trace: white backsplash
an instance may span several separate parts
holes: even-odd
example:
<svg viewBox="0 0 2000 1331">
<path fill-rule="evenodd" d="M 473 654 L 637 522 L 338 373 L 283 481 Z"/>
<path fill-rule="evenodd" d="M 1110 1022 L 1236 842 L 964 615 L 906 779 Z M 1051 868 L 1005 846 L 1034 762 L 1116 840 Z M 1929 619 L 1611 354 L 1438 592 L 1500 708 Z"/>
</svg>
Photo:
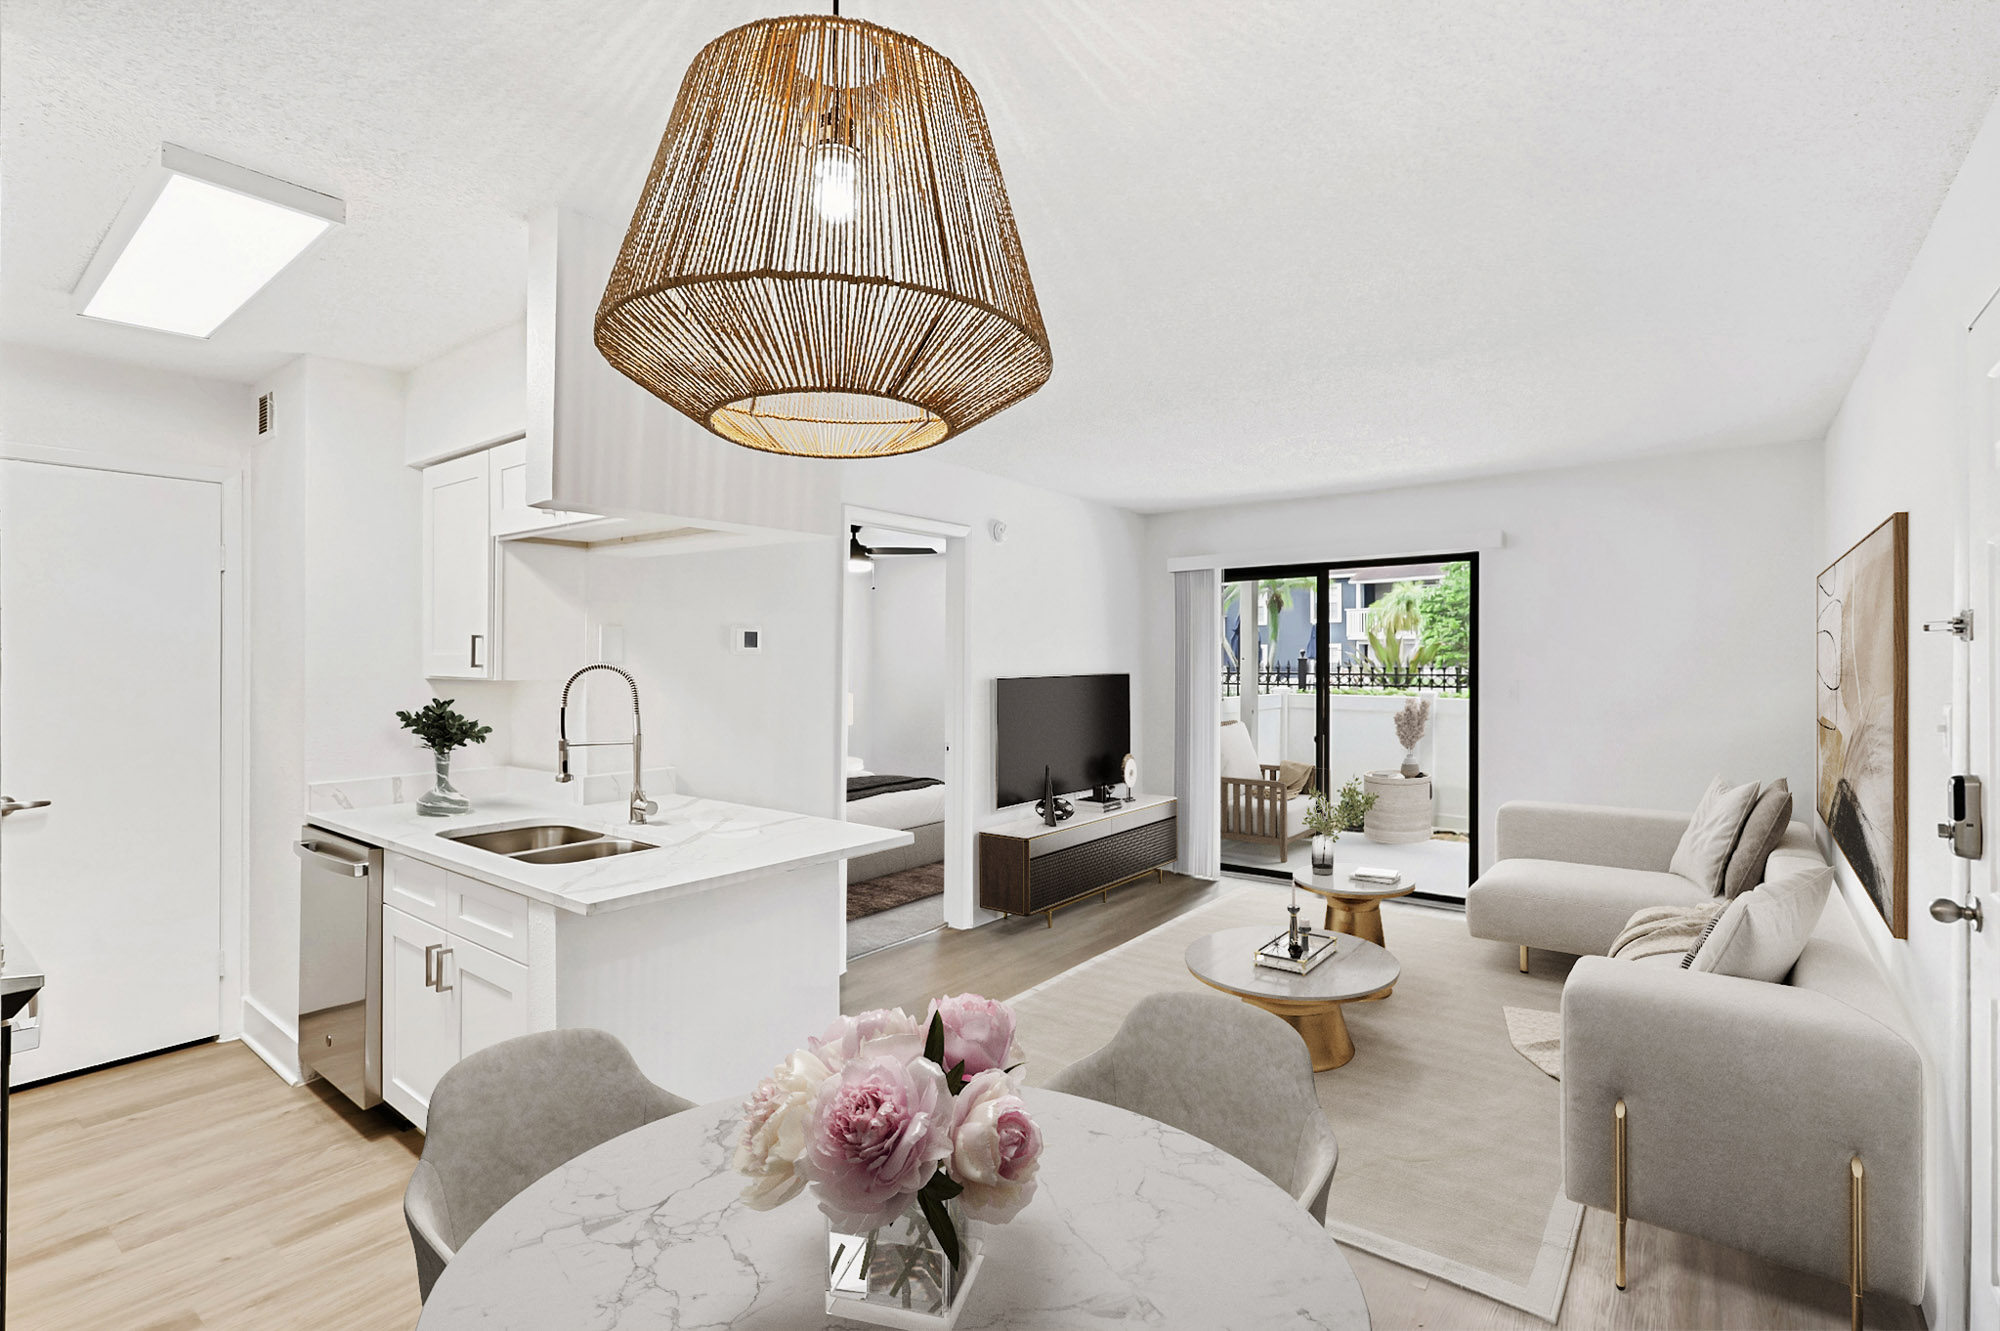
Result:
<svg viewBox="0 0 2000 1331">
<path fill-rule="evenodd" d="M 504 766 L 453 770 L 452 785 L 476 805 L 480 799 L 506 794 L 555 802 L 587 804 L 625 799 L 631 782 L 628 774 L 587 775 L 567 784 L 558 784 L 550 770 Z M 411 803 L 432 785 L 435 773 L 429 768 L 402 774 L 317 783 L 308 786 L 307 812 L 365 808 Z M 679 793 L 674 767 L 648 768 L 643 776 L 649 798 Z"/>
</svg>

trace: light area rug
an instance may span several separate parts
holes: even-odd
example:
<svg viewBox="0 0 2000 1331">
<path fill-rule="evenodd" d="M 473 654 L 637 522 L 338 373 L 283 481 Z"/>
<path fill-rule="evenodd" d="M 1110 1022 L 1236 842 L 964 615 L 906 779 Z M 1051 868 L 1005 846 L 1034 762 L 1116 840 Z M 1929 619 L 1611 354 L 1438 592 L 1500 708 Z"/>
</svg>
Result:
<svg viewBox="0 0 2000 1331">
<path fill-rule="evenodd" d="M 1338 1240 L 1551 1321 L 1561 1309 L 1583 1211 L 1561 1195 L 1558 1086 L 1515 1054 L 1501 1011 L 1505 1006 L 1551 1009 L 1560 1001 L 1561 973 L 1519 974 L 1514 948 L 1470 938 L 1461 914 L 1392 901 L 1382 907 L 1387 944 L 1403 966 L 1396 990 L 1385 1001 L 1348 1004 L 1344 1013 L 1358 1053 L 1347 1065 L 1315 1076 L 1317 1091 L 1339 1140 L 1340 1158 L 1329 1200 L 1327 1228 Z M 1210 932 L 1257 923 L 1282 929 L 1289 892 L 1282 886 L 1244 883 L 1237 890 L 1013 997 L 1030 1084 L 1041 1084 L 1062 1067 L 1106 1043 L 1138 999 L 1160 990 L 1215 993 L 1186 972 L 1186 946 Z"/>
<path fill-rule="evenodd" d="M 1516 1050 L 1534 1066 L 1552 1078 L 1561 1079 L 1561 1012 L 1521 1008 L 1508 1006 L 1502 1010 L 1510 1039 Z"/>
</svg>

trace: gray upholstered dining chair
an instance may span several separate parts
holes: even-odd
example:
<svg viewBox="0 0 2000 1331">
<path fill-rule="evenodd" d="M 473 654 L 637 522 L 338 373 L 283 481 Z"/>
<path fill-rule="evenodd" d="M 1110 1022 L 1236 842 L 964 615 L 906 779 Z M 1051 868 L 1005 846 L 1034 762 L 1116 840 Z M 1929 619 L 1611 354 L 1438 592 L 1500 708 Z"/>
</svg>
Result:
<svg viewBox="0 0 2000 1331">
<path fill-rule="evenodd" d="M 693 1106 L 647 1080 L 619 1039 L 598 1029 L 565 1029 L 521 1036 L 481 1050 L 460 1061 L 441 1077 L 431 1098 L 425 1147 L 405 1193 L 404 1209 L 415 1253 L 421 1296 L 427 1300 L 437 1279 L 473 1231 L 523 1188 L 591 1148 L 633 1129 Z"/>
<path fill-rule="evenodd" d="M 1051 1076 L 1046 1088 L 1112 1104 L 1181 1129 L 1240 1159 L 1289 1192 L 1317 1220 L 1324 1224 L 1328 1193 L 1338 1156 L 1337 1140 L 1315 1093 L 1310 1055 L 1299 1035 L 1282 1018 L 1244 1003 L 1205 994 L 1158 993 L 1141 1000 L 1126 1017 L 1110 1043 Z"/>
</svg>

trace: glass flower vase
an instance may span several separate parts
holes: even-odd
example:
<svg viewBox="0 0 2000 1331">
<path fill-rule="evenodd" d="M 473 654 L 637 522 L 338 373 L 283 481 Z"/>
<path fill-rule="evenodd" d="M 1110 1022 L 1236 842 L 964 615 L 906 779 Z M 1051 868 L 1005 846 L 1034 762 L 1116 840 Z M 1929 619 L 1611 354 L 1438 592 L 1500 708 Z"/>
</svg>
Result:
<svg viewBox="0 0 2000 1331">
<path fill-rule="evenodd" d="M 1311 848 L 1311 862 L 1313 874 L 1317 876 L 1330 876 L 1334 872 L 1335 838 L 1321 834 L 1315 834 L 1312 839 Z"/>
<path fill-rule="evenodd" d="M 435 787 L 418 797 L 415 803 L 418 814 L 430 816 L 450 816 L 469 812 L 472 806 L 468 800 L 452 786 L 450 779 L 450 756 L 448 751 L 434 751 L 435 767 Z"/>
<path fill-rule="evenodd" d="M 970 1237 L 957 1200 L 943 1203 L 960 1243 L 960 1262 L 954 1267 L 914 1198 L 905 1211 L 891 1223 L 860 1234 L 841 1233 L 829 1226 L 828 1290 L 824 1309 L 830 1315 L 867 1325 L 948 1330 L 955 1325 L 982 1259 L 981 1247 Z"/>
</svg>

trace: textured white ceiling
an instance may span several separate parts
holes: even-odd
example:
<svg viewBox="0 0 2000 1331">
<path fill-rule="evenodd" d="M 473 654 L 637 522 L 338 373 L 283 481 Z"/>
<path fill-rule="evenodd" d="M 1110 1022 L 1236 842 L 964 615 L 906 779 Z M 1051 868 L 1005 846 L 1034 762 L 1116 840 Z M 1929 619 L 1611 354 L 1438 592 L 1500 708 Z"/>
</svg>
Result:
<svg viewBox="0 0 2000 1331">
<path fill-rule="evenodd" d="M 966 464 L 1147 510 L 1480 473 L 1666 449 L 1817 437 L 1827 424 L 2000 82 L 2000 26 L 1990 0 L 1619 0 L 1353 0 L 1019 0 L 1005 4 L 848 0 L 845 12 L 910 31 L 961 63 L 987 106 L 1053 343 L 1057 371 L 1042 393 L 940 450 Z M 728 26 L 787 8 L 741 0 L 347 0 L 344 4 L 238 0 L 6 0 L 0 7 L 0 336 L 245 381 L 305 351 L 403 369 L 520 315 L 528 211 L 560 199 L 623 221 L 693 51 Z M 71 314 L 68 291 L 161 141 L 175 141 L 345 198 L 350 221 L 206 344 L 88 323 Z"/>
</svg>

